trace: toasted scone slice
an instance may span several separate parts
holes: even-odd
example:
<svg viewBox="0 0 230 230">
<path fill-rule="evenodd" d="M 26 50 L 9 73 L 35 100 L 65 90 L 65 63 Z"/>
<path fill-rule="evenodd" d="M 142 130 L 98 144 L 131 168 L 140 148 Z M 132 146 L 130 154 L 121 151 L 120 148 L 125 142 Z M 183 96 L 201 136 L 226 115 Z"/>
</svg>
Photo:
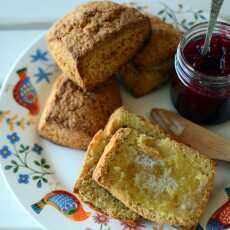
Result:
<svg viewBox="0 0 230 230">
<path fill-rule="evenodd" d="M 129 128 L 120 128 L 113 136 L 107 145 L 103 154 L 99 161 L 93 174 L 93 178 L 98 184 L 106 189 L 115 197 L 121 201 L 128 207 L 140 215 L 149 220 L 164 224 L 169 224 L 188 229 L 195 225 L 198 221 L 207 203 L 210 192 L 212 187 L 215 170 L 214 162 L 196 151 L 167 137 L 158 139 L 141 134 L 137 130 Z"/>
<path fill-rule="evenodd" d="M 95 168 L 103 152 L 105 147 L 108 142 L 108 138 L 104 134 L 103 130 L 99 130 L 92 140 L 88 148 L 82 168 L 80 175 L 78 178 L 74 188 L 74 193 L 77 193 L 80 199 L 84 202 L 88 204 L 94 209 L 106 215 L 111 216 L 117 219 L 124 221 L 133 221 L 137 220 L 139 216 L 128 208 L 122 203 L 114 197 L 106 190 L 100 186 L 92 179 L 92 175 Z"/>
<path fill-rule="evenodd" d="M 108 82 L 104 85 L 89 92 L 85 92 L 65 76 L 61 75 L 56 80 L 50 94 L 40 119 L 38 127 L 38 132 L 41 136 L 50 140 L 55 143 L 74 148 L 87 149 L 88 144 L 99 129 L 103 128 L 108 120 L 111 113 L 121 105 L 121 101 L 119 88 L 114 80 Z"/>
<path fill-rule="evenodd" d="M 155 123 L 153 123 L 149 120 L 144 117 L 138 115 L 128 111 L 124 106 L 122 106 L 115 110 L 110 117 L 105 127 L 104 131 L 106 136 L 111 137 L 118 129 L 123 127 L 127 127 L 135 129 L 139 132 L 151 136 L 155 138 L 160 138 L 165 137 L 168 135 Z"/>
</svg>

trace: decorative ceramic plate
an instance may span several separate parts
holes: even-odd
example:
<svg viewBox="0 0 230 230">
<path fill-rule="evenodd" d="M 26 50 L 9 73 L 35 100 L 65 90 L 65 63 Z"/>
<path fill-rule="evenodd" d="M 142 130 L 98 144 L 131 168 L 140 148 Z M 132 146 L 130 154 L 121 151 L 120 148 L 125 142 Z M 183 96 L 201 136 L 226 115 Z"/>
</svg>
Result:
<svg viewBox="0 0 230 230">
<path fill-rule="evenodd" d="M 2 174 L 18 200 L 26 210 L 40 223 L 43 228 L 56 230 L 63 229 L 92 230 L 117 230 L 122 229 L 126 230 L 163 229 L 174 229 L 170 226 L 159 226 L 158 224 L 142 221 L 133 226 L 114 220 L 92 210 L 70 194 L 61 191 L 44 196 L 55 189 L 71 191 L 81 168 L 84 155 L 83 151 L 62 147 L 54 144 L 39 137 L 36 131 L 36 127 L 39 116 L 49 93 L 51 86 L 57 75 L 58 69 L 49 55 L 44 37 L 42 37 L 33 43 L 17 61 L 5 81 L 1 89 L 0 106 L 0 162 Z M 196 10 L 172 0 L 167 3 L 149 0 L 129 3 L 141 9 L 150 12 L 174 24 L 178 29 L 185 30 L 197 22 L 205 20 L 206 16 L 202 10 Z M 228 200 L 227 196 L 230 192 L 227 187 L 230 186 L 230 169 L 228 163 L 218 162 L 214 189 L 207 208 L 197 228 L 201 229 L 205 227 L 212 214 Z M 148 116 L 151 107 L 161 107 L 173 110 L 169 97 L 168 85 L 140 99 L 133 98 L 125 89 L 121 89 L 124 104 L 132 111 Z M 230 222 L 230 206 L 228 201 L 212 221 L 216 230 L 219 222 L 225 224 Z M 210 128 L 230 138 L 230 122 Z M 32 205 L 44 197 L 42 201 L 32 206 Z"/>
</svg>

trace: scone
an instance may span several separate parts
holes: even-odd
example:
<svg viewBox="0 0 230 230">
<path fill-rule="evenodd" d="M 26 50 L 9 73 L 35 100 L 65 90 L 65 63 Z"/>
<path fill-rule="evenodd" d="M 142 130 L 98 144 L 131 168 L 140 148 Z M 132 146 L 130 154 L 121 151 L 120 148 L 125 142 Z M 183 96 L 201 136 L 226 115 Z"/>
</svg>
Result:
<svg viewBox="0 0 230 230">
<path fill-rule="evenodd" d="M 170 224 L 181 228 L 188 229 L 195 225 L 198 221 L 207 203 L 212 186 L 215 170 L 214 162 L 196 151 L 167 137 L 158 139 L 138 132 L 137 130 L 129 128 L 120 128 L 112 137 L 105 149 L 93 173 L 93 178 L 98 184 L 106 189 L 115 197 L 125 204 L 129 208 L 145 218 L 149 220 L 164 224 Z"/>
<path fill-rule="evenodd" d="M 49 30 L 47 36 L 48 47 L 50 52 L 64 73 L 82 88 L 87 90 L 91 90 L 95 87 L 109 79 L 115 72 L 131 58 L 133 57 L 143 44 L 144 40 L 148 37 L 150 30 L 150 23 L 148 17 L 144 15 L 136 9 L 123 5 L 107 1 L 100 1 L 96 2 L 90 2 L 82 5 L 69 13 L 54 24 Z"/>
<path fill-rule="evenodd" d="M 123 106 L 118 108 L 112 113 L 105 127 L 104 132 L 106 136 L 106 137 L 110 137 L 120 128 L 127 127 L 132 128 L 136 130 L 141 133 L 143 133 L 147 135 L 152 136 L 155 138 L 160 138 L 167 137 L 167 135 L 157 124 L 152 122 L 144 117 L 138 115 L 129 111 Z"/>
<path fill-rule="evenodd" d="M 108 216 L 111 216 L 117 219 L 128 222 L 134 221 L 138 219 L 138 215 L 134 212 L 127 208 L 125 205 L 115 198 L 107 191 L 96 183 L 92 178 L 93 171 L 95 168 L 109 140 L 105 135 L 103 131 L 99 130 L 92 140 L 89 145 L 87 151 L 82 168 L 81 172 L 78 178 L 74 188 L 74 193 L 77 193 L 79 198 L 84 202 L 97 211 L 101 212 Z"/>
<path fill-rule="evenodd" d="M 120 72 L 123 78 L 125 85 L 129 88 L 133 95 L 137 97 L 142 96 L 148 93 L 152 90 L 160 86 L 164 82 L 165 82 L 173 70 L 173 57 L 180 39 L 181 33 L 176 30 L 172 25 L 166 23 L 157 17 L 153 16 L 149 16 L 151 23 L 152 29 L 152 33 L 149 40 L 140 52 L 136 54 L 132 61 L 125 65 L 121 68 Z"/>
<path fill-rule="evenodd" d="M 152 124 L 149 120 L 137 115 L 130 112 L 123 107 L 120 107 L 114 111 L 109 120 L 106 126 L 104 131 L 100 130 L 97 133 L 89 144 L 80 175 L 79 176 L 76 183 L 74 188 L 74 192 L 78 194 L 79 198 L 84 202 L 90 205 L 94 209 L 104 214 L 127 222 L 134 221 L 138 219 L 138 215 L 134 212 L 124 206 L 120 201 L 113 197 L 110 193 L 100 186 L 92 179 L 92 175 L 95 168 L 103 152 L 105 147 L 108 143 L 111 137 L 119 128 L 124 127 L 130 127 L 134 128 L 140 132 L 145 133 L 156 137 L 164 137 L 166 136 L 162 130 L 156 125 Z"/>
<path fill-rule="evenodd" d="M 94 134 L 100 129 L 104 127 L 110 115 L 115 109 L 121 105 L 121 101 L 119 89 L 115 81 L 113 80 L 100 87 L 90 92 L 85 92 L 69 79 L 63 76 L 59 76 L 54 84 L 54 85 L 39 122 L 38 131 L 40 135 L 58 144 L 75 148 L 86 149 Z"/>
<path fill-rule="evenodd" d="M 125 85 L 135 97 L 139 97 L 143 96 L 147 94 L 153 90 L 159 88 L 163 83 L 167 81 L 169 76 L 173 74 L 172 61 L 171 59 L 163 63 L 162 65 L 154 66 L 148 69 L 144 67 L 143 69 L 139 69 L 131 62 L 130 62 L 122 67 L 120 71 L 123 81 Z"/>
</svg>

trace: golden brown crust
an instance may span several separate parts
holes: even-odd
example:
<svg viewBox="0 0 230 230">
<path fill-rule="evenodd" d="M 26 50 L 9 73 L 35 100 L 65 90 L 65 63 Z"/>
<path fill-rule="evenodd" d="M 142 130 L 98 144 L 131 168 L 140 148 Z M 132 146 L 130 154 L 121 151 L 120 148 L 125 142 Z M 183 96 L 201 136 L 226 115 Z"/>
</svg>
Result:
<svg viewBox="0 0 230 230">
<path fill-rule="evenodd" d="M 63 76 L 59 76 L 55 83 L 40 120 L 38 128 L 38 131 L 40 135 L 56 143 L 71 147 L 86 149 L 94 134 L 100 129 L 104 127 L 110 115 L 115 109 L 121 105 L 120 93 L 115 81 L 109 82 L 102 87 L 98 88 L 91 92 L 84 92 L 70 80 Z"/>
<path fill-rule="evenodd" d="M 149 40 L 140 51 L 135 56 L 132 61 L 125 65 L 121 68 L 120 72 L 123 78 L 125 84 L 130 90 L 133 95 L 137 97 L 143 96 L 148 93 L 162 85 L 174 71 L 173 64 L 172 60 L 179 42 L 181 34 L 171 25 L 162 21 L 162 20 L 155 16 L 149 16 L 151 23 L 152 29 L 152 33 Z"/>
<path fill-rule="evenodd" d="M 105 127 L 104 131 L 106 136 L 108 137 L 112 137 L 112 136 L 119 128 L 128 127 L 135 129 L 140 133 L 144 133 L 150 136 L 157 138 L 159 138 L 168 136 L 164 131 L 164 130 L 160 128 L 157 124 L 152 122 L 144 117 L 138 115 L 130 112 L 123 106 L 121 106 L 114 111 L 110 117 Z"/>
<path fill-rule="evenodd" d="M 149 93 L 153 90 L 158 88 L 164 83 L 168 80 L 169 74 L 170 76 L 172 71 L 173 72 L 172 64 L 172 60 L 170 59 L 171 60 L 166 60 L 163 64 L 156 67 L 157 66 L 151 66 L 151 68 L 146 69 L 144 68 L 139 70 L 133 63 L 134 62 L 130 62 L 125 65 L 121 68 L 120 73 L 124 82 L 125 85 L 131 92 L 135 97 L 140 97 L 145 95 Z"/>
<path fill-rule="evenodd" d="M 120 220 L 125 221 L 135 221 L 139 216 L 124 206 L 120 201 L 115 198 L 108 192 L 97 184 L 92 178 L 92 174 L 94 169 L 95 169 L 96 165 L 104 150 L 104 148 L 108 142 L 108 140 L 105 136 L 103 130 L 99 130 L 96 134 L 92 140 L 89 145 L 81 171 L 74 188 L 74 193 L 77 193 L 80 199 L 94 209 L 106 215 L 108 215 Z"/>
<path fill-rule="evenodd" d="M 97 1 L 84 4 L 77 8 L 73 10 L 55 23 L 50 29 L 47 34 L 47 40 L 52 42 L 54 40 L 61 40 L 67 47 L 67 49 L 72 51 L 73 58 L 77 58 L 83 55 L 91 49 L 93 49 L 95 44 L 99 41 L 103 41 L 108 36 L 119 31 L 123 28 L 128 26 L 133 25 L 142 21 L 145 16 L 135 9 L 130 7 L 108 1 Z M 72 35 L 73 33 L 76 38 L 77 43 L 73 45 Z"/>
<path fill-rule="evenodd" d="M 156 66 L 160 65 L 167 60 L 171 59 L 174 55 L 179 42 L 180 40 L 181 34 L 182 33 L 177 30 L 170 24 L 167 23 L 163 21 L 159 18 L 155 16 L 149 16 L 152 28 L 152 34 L 149 41 L 147 43 L 139 53 L 135 56 L 133 60 L 134 64 L 140 68 L 149 68 L 152 66 Z"/>
<path fill-rule="evenodd" d="M 184 229 L 188 229 L 195 225 L 198 221 L 207 203 L 212 187 L 214 177 L 215 173 L 215 163 L 211 160 L 188 147 L 175 141 L 171 141 L 171 144 L 177 147 L 181 153 L 185 154 L 189 157 L 190 154 L 193 154 L 195 158 L 198 158 L 203 165 L 208 167 L 207 169 L 203 168 L 200 172 L 203 171 L 205 176 L 207 173 L 207 184 L 203 184 L 206 186 L 196 195 L 201 195 L 201 199 L 196 203 L 194 211 L 190 212 L 190 216 L 185 218 L 181 218 L 181 216 L 177 215 L 166 217 L 159 213 L 159 215 L 146 208 L 142 204 L 135 201 L 127 194 L 131 194 L 134 192 L 129 192 L 125 189 L 130 189 L 130 191 L 132 186 L 127 185 L 123 184 L 123 186 L 115 185 L 121 178 L 120 176 L 126 178 L 125 176 L 128 171 L 122 171 L 121 158 L 125 162 L 131 161 L 131 159 L 127 159 L 127 156 L 129 156 L 128 152 L 123 152 L 121 147 L 126 145 L 125 149 L 132 145 L 129 141 L 129 135 L 138 135 L 136 131 L 129 128 L 124 128 L 118 130 L 113 136 L 110 141 L 106 147 L 104 152 L 98 163 L 96 168 L 93 174 L 93 179 L 102 186 L 123 202 L 125 205 L 145 218 L 159 223 L 175 225 Z M 129 165 L 127 169 L 131 170 L 135 166 Z M 142 183 L 141 190 L 146 189 Z M 124 179 L 126 182 L 126 184 L 129 184 L 128 179 Z M 121 175 L 118 170 L 117 167 L 119 167 L 121 171 Z M 132 173 L 126 177 L 129 179 Z M 137 191 L 135 196 L 139 196 L 138 195 Z M 133 185 L 133 181 L 129 183 Z M 118 176 L 115 178 L 116 174 Z M 120 154 L 120 158 L 118 158 Z"/>
<path fill-rule="evenodd" d="M 107 1 L 101 1 L 97 2 L 91 2 L 84 4 L 73 10 L 54 24 L 47 33 L 48 48 L 64 73 L 81 87 L 85 89 L 90 90 L 108 79 L 117 70 L 130 59 L 140 47 L 150 30 L 150 24 L 148 18 L 137 10 L 133 8 Z M 119 37 L 127 31 L 137 30 L 137 28 L 141 28 L 136 31 L 139 41 L 129 40 L 129 46 L 132 42 L 135 44 L 127 54 L 122 54 L 122 62 L 115 66 L 113 71 L 108 71 L 102 75 L 97 71 L 91 76 L 87 75 L 91 61 L 87 59 L 91 54 L 103 49 L 103 45 L 113 42 L 113 39 Z M 109 57 L 109 50 L 106 50 L 104 56 L 104 62 L 102 59 L 98 68 L 103 68 L 104 63 Z M 92 54 L 92 62 L 94 62 Z"/>
</svg>

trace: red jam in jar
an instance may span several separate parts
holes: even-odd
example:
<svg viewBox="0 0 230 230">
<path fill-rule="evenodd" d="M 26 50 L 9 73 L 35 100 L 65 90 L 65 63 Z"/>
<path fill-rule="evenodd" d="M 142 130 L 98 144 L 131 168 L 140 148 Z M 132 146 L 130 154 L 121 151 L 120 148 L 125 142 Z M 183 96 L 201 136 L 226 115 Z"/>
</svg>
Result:
<svg viewBox="0 0 230 230">
<path fill-rule="evenodd" d="M 215 124 L 230 120 L 230 24 L 223 22 L 218 22 L 212 38 L 210 48 L 208 54 L 203 57 L 201 53 L 205 37 L 205 33 L 207 29 L 207 22 L 203 22 L 192 27 L 191 30 L 185 33 L 178 47 L 175 59 L 175 68 L 177 75 L 173 76 L 171 83 L 171 98 L 174 105 L 180 114 L 194 122 L 208 124 Z"/>
</svg>

